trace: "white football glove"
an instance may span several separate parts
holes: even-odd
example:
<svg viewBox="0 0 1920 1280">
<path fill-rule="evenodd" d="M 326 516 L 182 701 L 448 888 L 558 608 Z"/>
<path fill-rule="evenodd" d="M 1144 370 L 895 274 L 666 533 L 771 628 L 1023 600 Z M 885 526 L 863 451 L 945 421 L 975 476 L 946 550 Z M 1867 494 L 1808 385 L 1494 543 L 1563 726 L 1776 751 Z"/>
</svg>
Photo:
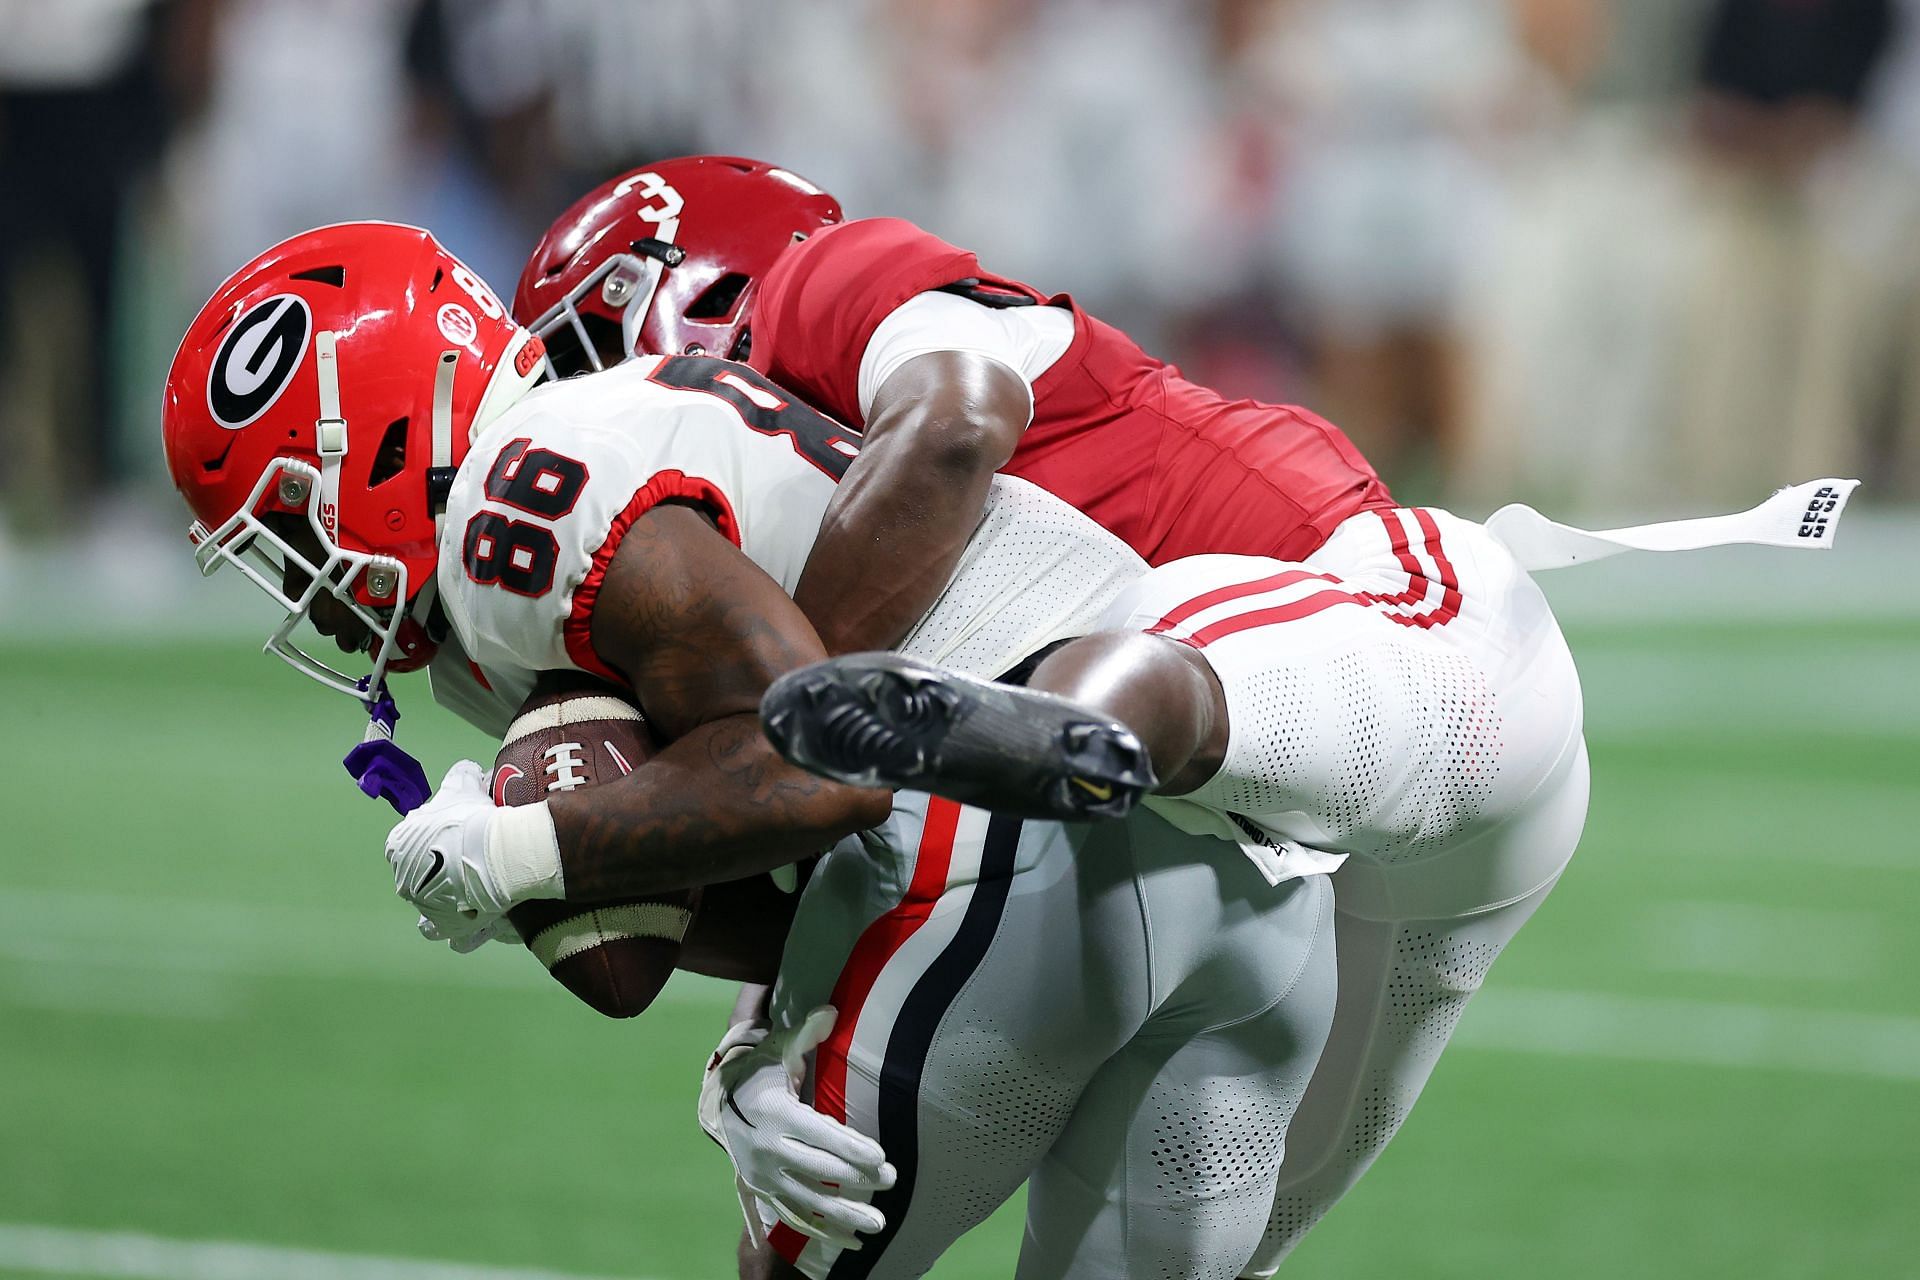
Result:
<svg viewBox="0 0 1920 1280">
<path fill-rule="evenodd" d="M 469 954 L 488 943 L 496 941 L 519 946 L 524 941 L 520 933 L 508 919 L 502 917 L 485 927 L 462 937 L 446 938 L 433 921 L 421 914 L 415 925 L 422 937 L 429 941 L 448 941 L 451 950 L 457 954 Z"/>
<path fill-rule="evenodd" d="M 798 1027 L 771 1033 L 765 1023 L 741 1023 L 730 1029 L 708 1062 L 699 1102 L 700 1124 L 732 1159 L 748 1233 L 756 1247 L 764 1243 L 764 1228 L 755 1201 L 765 1201 L 790 1228 L 844 1250 L 860 1249 L 857 1233 L 875 1233 L 885 1226 L 885 1216 L 867 1201 L 847 1197 L 892 1188 L 897 1174 L 877 1142 L 801 1102 L 797 1091 L 805 1069 L 804 1057 L 830 1034 L 837 1015 L 832 1005 L 814 1009 Z"/>
<path fill-rule="evenodd" d="M 515 904 L 533 897 L 562 897 L 557 847 L 545 804 L 500 810 L 490 800 L 485 771 L 474 761 L 462 761 L 452 766 L 434 797 L 393 826 L 384 850 L 395 877 L 396 891 L 419 909 L 421 935 L 433 941 L 445 940 L 460 953 L 473 950 L 493 938 L 512 940 L 518 937 L 504 916 Z"/>
</svg>

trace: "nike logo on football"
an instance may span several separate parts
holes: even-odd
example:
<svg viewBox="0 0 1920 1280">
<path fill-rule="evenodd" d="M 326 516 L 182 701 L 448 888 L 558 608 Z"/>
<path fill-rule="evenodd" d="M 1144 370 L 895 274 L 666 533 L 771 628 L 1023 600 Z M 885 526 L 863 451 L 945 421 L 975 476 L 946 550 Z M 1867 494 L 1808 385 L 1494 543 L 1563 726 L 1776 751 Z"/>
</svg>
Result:
<svg viewBox="0 0 1920 1280">
<path fill-rule="evenodd" d="M 423 893 L 428 885 L 440 874 L 444 866 L 444 857 L 440 851 L 432 850 L 433 864 L 414 888 L 413 894 L 417 896 Z"/>
</svg>

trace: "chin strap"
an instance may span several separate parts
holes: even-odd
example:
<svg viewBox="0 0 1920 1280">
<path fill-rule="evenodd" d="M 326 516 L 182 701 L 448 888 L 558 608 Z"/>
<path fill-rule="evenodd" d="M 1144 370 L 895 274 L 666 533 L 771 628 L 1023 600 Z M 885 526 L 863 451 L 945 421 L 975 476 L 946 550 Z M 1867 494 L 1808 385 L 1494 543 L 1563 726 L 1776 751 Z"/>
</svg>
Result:
<svg viewBox="0 0 1920 1280">
<path fill-rule="evenodd" d="M 383 682 L 362 699 L 370 720 L 361 742 L 342 761 L 364 794 L 387 801 L 402 815 L 424 804 L 431 797 L 431 787 L 423 766 L 393 740 L 400 712 Z M 451 350 L 443 352 L 436 367 L 431 415 L 431 457 L 427 475 L 428 499 L 434 517 L 436 538 L 444 529 L 446 500 L 453 481 L 453 393 L 460 352 Z M 409 608 L 414 619 L 425 629 L 437 596 L 437 580 L 431 576 L 417 591 Z M 332 334 L 327 332 L 322 369 L 322 415 L 328 412 L 328 387 L 332 366 Z M 332 412 L 337 413 L 337 382 L 332 392 Z M 363 695 L 369 693 L 369 678 L 359 682 Z"/>
<path fill-rule="evenodd" d="M 423 805 L 431 796 L 431 787 L 423 766 L 392 739 L 400 712 L 383 682 L 362 702 L 369 714 L 369 724 L 361 742 L 346 755 L 343 764 L 363 793 L 373 798 L 387 800 L 397 812 L 403 815 Z M 360 684 L 363 694 L 368 692 L 368 679 L 363 679 Z"/>
<path fill-rule="evenodd" d="M 348 448 L 348 428 L 341 411 L 336 349 L 338 333 L 324 329 L 315 336 L 315 346 L 319 401 L 315 446 L 320 463 L 321 523 L 328 537 L 337 539 L 341 471 Z"/>
<path fill-rule="evenodd" d="M 427 478 L 429 508 L 434 517 L 436 537 L 443 531 L 446 505 L 456 472 L 452 462 L 453 444 L 453 393 L 460 352 L 456 350 L 443 351 L 437 363 L 431 412 L 430 461 Z"/>
</svg>

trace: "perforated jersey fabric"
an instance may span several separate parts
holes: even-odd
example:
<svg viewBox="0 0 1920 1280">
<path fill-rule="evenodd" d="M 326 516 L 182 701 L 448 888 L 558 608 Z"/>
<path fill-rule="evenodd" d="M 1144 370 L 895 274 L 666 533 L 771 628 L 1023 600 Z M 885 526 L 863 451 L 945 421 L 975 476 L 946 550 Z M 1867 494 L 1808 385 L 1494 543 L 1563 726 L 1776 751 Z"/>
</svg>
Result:
<svg viewBox="0 0 1920 1280">
<path fill-rule="evenodd" d="M 997 676 L 1054 641 L 1086 633 L 1123 590 L 1147 571 L 1144 563 L 1123 542 L 1053 496 L 1016 477 L 995 476 L 991 484 L 987 507 L 940 598 L 900 644 L 900 651 L 983 677 Z"/>
<path fill-rule="evenodd" d="M 1050 1055 L 1022 1043 L 1020 1032 L 979 1001 L 971 1001 L 942 1041 L 942 1076 L 929 1083 L 929 1094 L 940 1093 L 936 1105 L 974 1118 L 974 1124 L 942 1125 L 944 1157 L 925 1165 L 915 1199 L 947 1207 L 957 1220 L 983 1222 L 1012 1192 L 1058 1137 L 1080 1096 L 1083 1068 L 1078 1063 L 1049 1061 Z"/>
</svg>

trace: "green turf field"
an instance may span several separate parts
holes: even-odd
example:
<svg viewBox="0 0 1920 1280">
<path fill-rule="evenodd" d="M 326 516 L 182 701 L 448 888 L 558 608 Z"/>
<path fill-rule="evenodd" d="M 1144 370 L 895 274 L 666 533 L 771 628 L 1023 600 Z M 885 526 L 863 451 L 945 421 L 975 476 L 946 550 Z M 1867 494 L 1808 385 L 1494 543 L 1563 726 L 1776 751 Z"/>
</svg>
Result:
<svg viewBox="0 0 1920 1280">
<path fill-rule="evenodd" d="M 385 1275 L 374 1262 L 219 1250 L 186 1253 L 98 1232 L 662 1280 L 729 1276 L 736 1215 L 725 1162 L 691 1118 L 700 1062 L 724 1023 L 727 992 L 684 977 L 637 1023 L 605 1023 L 574 1003 L 524 953 L 496 947 L 464 960 L 416 940 L 379 852 L 386 810 L 354 796 L 336 761 L 359 731 L 354 711 L 243 644 L 14 643 L 0 643 L 9 786 L 0 838 L 0 1274 L 272 1277 Z M 1920 1275 L 1920 931 L 1920 623 L 1569 630 L 1586 677 L 1596 786 L 1588 838 L 1559 891 L 1497 967 L 1404 1133 L 1368 1180 L 1301 1250 L 1287 1275 L 1433 1277 L 1888 1277 Z M 1003 1211 L 937 1270 L 945 1278 L 1010 1275 L 1019 1221 Z M 492 747 L 416 699 L 401 735 L 433 765 Z"/>
</svg>

